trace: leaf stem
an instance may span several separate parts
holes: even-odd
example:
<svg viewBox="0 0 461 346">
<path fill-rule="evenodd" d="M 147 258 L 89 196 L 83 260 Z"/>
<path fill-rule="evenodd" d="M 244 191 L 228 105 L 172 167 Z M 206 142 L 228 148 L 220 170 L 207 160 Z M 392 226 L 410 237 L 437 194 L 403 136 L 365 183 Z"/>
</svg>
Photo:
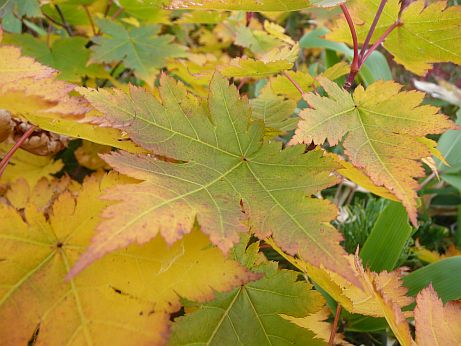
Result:
<svg viewBox="0 0 461 346">
<path fill-rule="evenodd" d="M 347 8 L 345 4 L 340 4 L 341 9 L 344 15 L 350 30 L 352 38 L 354 54 L 353 59 L 351 66 L 350 72 L 344 85 L 344 89 L 349 90 L 352 86 L 353 82 L 359 70 L 359 63 L 358 40 L 357 35 L 353 21 Z"/>
<path fill-rule="evenodd" d="M 389 34 L 397 27 L 401 25 L 401 22 L 398 20 L 392 24 L 383 34 L 366 52 L 362 58 L 359 65 L 359 68 L 363 65 L 366 60 L 371 54 L 372 52 L 376 50 L 378 46 L 382 44 Z"/>
<path fill-rule="evenodd" d="M 359 58 L 361 63 L 361 61 L 368 48 L 368 46 L 370 42 L 382 13 L 385 6 L 387 2 L 387 0 L 381 0 L 381 2 L 376 13 L 365 40 L 361 49 Z"/>
<path fill-rule="evenodd" d="M 73 36 L 72 30 L 70 26 L 67 22 L 63 14 L 63 13 L 60 8 L 56 3 L 54 6 L 56 10 L 57 11 L 62 23 L 63 28 L 65 29 L 69 36 Z"/>
<path fill-rule="evenodd" d="M 36 129 L 36 127 L 35 126 L 31 126 L 21 137 L 7 153 L 2 159 L 0 163 L 0 178 L 6 169 L 11 158 L 14 154 L 20 147 L 32 134 Z"/>
<path fill-rule="evenodd" d="M 285 71 L 284 70 L 283 74 L 295 87 L 300 93 L 302 95 L 306 94 L 305 93 L 299 84 Z"/>
<path fill-rule="evenodd" d="M 338 327 L 341 310 L 341 306 L 338 302 L 336 309 L 335 317 L 334 320 L 331 331 L 328 345 L 330 346 L 334 346 L 334 342 L 336 334 L 336 331 Z"/>
<path fill-rule="evenodd" d="M 83 5 L 83 7 L 88 18 L 92 29 L 93 35 L 97 35 L 97 33 L 93 19 L 90 12 L 89 11 L 88 7 L 85 5 Z"/>
</svg>

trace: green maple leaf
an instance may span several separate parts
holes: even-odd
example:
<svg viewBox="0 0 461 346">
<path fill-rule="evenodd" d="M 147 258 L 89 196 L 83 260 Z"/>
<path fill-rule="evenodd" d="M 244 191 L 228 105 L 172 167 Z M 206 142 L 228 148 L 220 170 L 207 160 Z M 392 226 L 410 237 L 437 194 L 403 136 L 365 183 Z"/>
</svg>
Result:
<svg viewBox="0 0 461 346">
<path fill-rule="evenodd" d="M 421 138 L 428 134 L 442 133 L 446 129 L 453 128 L 454 124 L 444 116 L 439 114 L 436 107 L 420 104 L 424 97 L 424 92 L 400 92 L 402 86 L 392 81 L 379 81 L 370 85 L 366 90 L 361 85 L 351 94 L 326 78 L 319 77 L 320 84 L 328 94 L 327 98 L 311 93 L 304 96 L 311 108 L 303 110 L 300 114 L 301 119 L 292 142 L 323 144 L 326 139 L 330 145 L 335 145 L 345 137 L 343 145 L 347 155 L 355 166 L 364 170 L 377 186 L 384 186 L 400 200 L 406 208 L 413 224 L 417 225 L 416 203 L 418 183 L 414 178 L 424 176 L 424 171 L 419 160 L 432 155 L 430 148 Z"/>
<path fill-rule="evenodd" d="M 125 130 L 135 142 L 157 155 L 174 159 L 165 161 L 149 156 L 138 156 L 126 153 L 114 153 L 103 157 L 115 170 L 144 181 L 139 184 L 114 188 L 105 197 L 122 202 L 108 208 L 104 213 L 105 221 L 100 225 L 91 245 L 74 270 L 74 274 L 96 259 L 113 250 L 134 242 L 145 243 L 160 233 L 171 244 L 190 231 L 196 219 L 214 244 L 227 252 L 239 239 L 239 232 L 247 232 L 248 226 L 261 240 L 271 235 L 281 248 L 292 254 L 299 253 L 312 264 L 324 266 L 356 282 L 345 258 L 345 252 L 339 244 L 341 236 L 329 223 L 337 214 L 336 208 L 327 201 L 309 197 L 321 190 L 336 183 L 336 179 L 331 173 L 338 165 L 319 150 L 304 154 L 305 146 L 295 146 L 282 150 L 281 143 L 263 143 L 264 127 L 261 121 L 250 122 L 251 113 L 248 101 L 240 99 L 235 87 L 230 87 L 223 77 L 216 75 L 212 81 L 207 105 L 187 92 L 183 86 L 164 76 L 159 90 L 162 100 L 162 104 L 143 89 L 132 87 L 130 96 L 116 90 L 80 90 L 94 107 L 106 115 L 106 123 Z"/>
<path fill-rule="evenodd" d="M 170 35 L 158 35 L 160 30 L 160 26 L 154 25 L 149 25 L 127 29 L 122 25 L 108 20 L 100 19 L 96 21 L 100 29 L 105 35 L 92 38 L 96 46 L 91 47 L 93 53 L 91 57 L 91 62 L 105 62 L 109 63 L 114 62 L 123 61 L 126 67 L 133 69 L 139 78 L 150 81 L 157 72 L 166 65 L 166 58 L 173 57 L 184 57 L 186 47 L 173 43 L 174 37 Z"/>
<path fill-rule="evenodd" d="M 0 0 L 0 17 L 2 20 L 2 28 L 6 31 L 20 33 L 22 28 L 21 18 L 25 16 L 32 17 L 41 17 L 40 5 L 39 1 L 35 0 Z"/>
<path fill-rule="evenodd" d="M 284 345 L 302 344 L 307 345 L 326 345 L 326 342 L 316 337 L 315 333 L 307 329 L 299 327 L 280 316 L 280 314 L 302 317 L 318 312 L 324 305 L 324 300 L 319 292 L 312 290 L 312 286 L 305 282 L 296 282 L 298 273 L 286 270 L 277 270 L 275 263 L 267 263 L 258 269 L 265 273 L 265 277 L 260 280 L 243 285 L 239 288 L 226 293 L 218 293 L 215 300 L 204 304 L 188 304 L 199 309 L 176 320 L 172 329 L 172 334 L 169 345 Z"/>
<path fill-rule="evenodd" d="M 461 28 L 461 6 L 451 6 L 447 8 L 447 1 L 437 1 L 427 6 L 425 0 L 419 0 L 411 3 L 402 13 L 400 17 L 400 25 L 394 29 L 382 44 L 394 57 L 395 61 L 403 65 L 407 69 L 421 76 L 432 67 L 431 63 L 442 62 L 448 62 L 461 63 L 461 44 L 454 43 L 459 41 Z M 379 2 L 368 0 L 352 0 L 349 4 L 354 21 L 361 24 L 356 26 L 358 38 L 360 42 L 364 41 L 378 8 Z M 376 41 L 397 19 L 401 10 L 401 0 L 391 0 L 386 4 L 371 41 Z M 330 39 L 350 43 L 351 37 L 347 23 L 342 18 L 326 37 Z"/>
<path fill-rule="evenodd" d="M 59 70 L 59 78 L 66 81 L 79 82 L 84 75 L 92 77 L 106 78 L 110 76 L 101 66 L 93 64 L 88 66 L 87 64 L 90 56 L 90 51 L 85 47 L 89 40 L 82 37 L 75 37 L 61 38 L 54 41 L 49 48 L 46 41 L 38 39 L 26 34 L 6 34 L 2 42 L 8 44 L 19 46 L 24 55 L 31 56 L 37 59 L 41 63 Z"/>
</svg>

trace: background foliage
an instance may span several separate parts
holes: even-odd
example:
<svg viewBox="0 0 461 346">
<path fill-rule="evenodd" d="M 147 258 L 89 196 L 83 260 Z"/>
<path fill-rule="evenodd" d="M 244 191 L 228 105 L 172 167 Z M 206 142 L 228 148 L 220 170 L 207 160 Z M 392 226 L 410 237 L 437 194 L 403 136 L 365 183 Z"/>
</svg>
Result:
<svg viewBox="0 0 461 346">
<path fill-rule="evenodd" d="M 273 0 L 0 0 L 0 273 L 0 339 L 2 345 L 166 345 L 349 345 L 459 345 L 461 341 L 461 255 L 461 136 L 458 130 L 461 101 L 461 44 L 461 8 L 456 1 Z"/>
</svg>

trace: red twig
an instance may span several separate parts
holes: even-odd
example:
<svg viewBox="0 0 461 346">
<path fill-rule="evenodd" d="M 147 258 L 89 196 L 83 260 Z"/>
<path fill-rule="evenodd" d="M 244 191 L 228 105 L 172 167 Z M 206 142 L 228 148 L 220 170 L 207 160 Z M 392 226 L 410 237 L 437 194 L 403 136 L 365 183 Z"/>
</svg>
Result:
<svg viewBox="0 0 461 346">
<path fill-rule="evenodd" d="M 369 44 L 376 28 L 378 22 L 385 6 L 387 2 L 387 0 L 381 0 L 381 2 L 379 6 L 376 14 L 373 21 L 362 47 L 360 53 L 360 58 L 359 56 L 360 62 L 363 60 L 363 57 L 367 50 Z"/>
<path fill-rule="evenodd" d="M 299 84 L 285 71 L 284 70 L 283 74 L 295 87 L 301 94 L 302 95 L 306 94 L 305 93 Z"/>
<path fill-rule="evenodd" d="M 14 154 L 20 147 L 30 136 L 34 132 L 36 128 L 35 126 L 31 126 L 21 137 L 8 152 L 3 158 L 0 163 L 0 177 L 4 172 L 11 158 Z"/>
<path fill-rule="evenodd" d="M 341 10 L 342 10 L 352 35 L 353 46 L 354 54 L 349 75 L 343 87 L 347 90 L 350 89 L 357 73 L 358 73 L 359 69 L 359 63 L 358 40 L 357 35 L 353 21 L 347 8 L 344 4 L 340 4 Z"/>
<path fill-rule="evenodd" d="M 397 21 L 391 25 L 383 34 L 367 51 L 362 58 L 360 62 L 359 68 L 363 65 L 366 60 L 370 55 L 379 45 L 383 43 L 383 42 L 392 31 L 397 27 L 401 25 L 402 24 L 398 21 Z"/>
<path fill-rule="evenodd" d="M 337 304 L 336 312 L 330 335 L 328 346 L 334 346 L 334 342 L 336 334 L 336 331 L 338 327 L 341 310 L 341 305 L 339 304 Z"/>
</svg>

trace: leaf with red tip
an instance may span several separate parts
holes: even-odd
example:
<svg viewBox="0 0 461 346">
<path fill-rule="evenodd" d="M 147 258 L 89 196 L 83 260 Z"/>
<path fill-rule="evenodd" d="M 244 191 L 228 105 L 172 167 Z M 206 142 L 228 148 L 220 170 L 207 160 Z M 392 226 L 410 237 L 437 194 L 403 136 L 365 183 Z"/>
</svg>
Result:
<svg viewBox="0 0 461 346">
<path fill-rule="evenodd" d="M 414 178 L 425 176 L 420 160 L 431 155 L 431 150 L 418 138 L 430 134 L 437 134 L 454 127 L 453 123 L 444 116 L 439 114 L 436 107 L 420 104 L 424 96 L 422 92 L 401 92 L 402 86 L 392 81 L 379 81 L 369 86 L 366 90 L 360 85 L 352 95 L 331 81 L 325 78 L 319 78 L 320 83 L 329 96 L 323 97 L 311 93 L 304 96 L 311 108 L 300 112 L 301 119 L 292 142 L 299 143 L 312 143 L 321 144 L 326 140 L 332 145 L 336 145 L 345 137 L 343 145 L 351 162 L 366 173 L 377 186 L 384 186 L 400 200 L 406 208 L 413 224 L 417 225 L 416 201 L 418 184 Z"/>
</svg>

